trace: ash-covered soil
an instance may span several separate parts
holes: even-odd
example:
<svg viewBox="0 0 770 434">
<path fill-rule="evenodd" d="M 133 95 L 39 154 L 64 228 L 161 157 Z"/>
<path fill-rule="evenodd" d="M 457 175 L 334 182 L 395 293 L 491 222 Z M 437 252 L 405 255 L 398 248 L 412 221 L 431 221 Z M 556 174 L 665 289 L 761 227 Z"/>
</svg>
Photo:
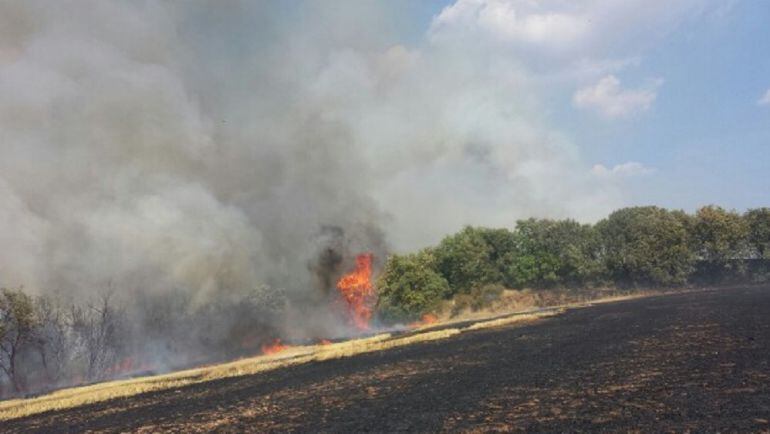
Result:
<svg viewBox="0 0 770 434">
<path fill-rule="evenodd" d="M 660 296 L 581 308 L 528 325 L 467 332 L 453 338 L 344 359 L 309 364 L 246 377 L 228 379 L 122 399 L 0 423 L 1 431 L 155 431 L 310 432 L 483 431 L 594 432 L 601 431 L 686 432 L 766 432 L 770 431 L 770 286 Z"/>
</svg>

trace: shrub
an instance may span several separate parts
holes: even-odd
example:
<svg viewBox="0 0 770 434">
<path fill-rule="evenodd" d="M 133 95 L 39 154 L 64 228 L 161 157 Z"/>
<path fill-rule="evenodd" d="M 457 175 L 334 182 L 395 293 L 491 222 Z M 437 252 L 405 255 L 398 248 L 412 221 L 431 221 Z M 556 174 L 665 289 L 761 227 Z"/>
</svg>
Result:
<svg viewBox="0 0 770 434">
<path fill-rule="evenodd" d="M 416 254 L 402 255 L 393 255 L 388 258 L 383 271 L 377 282 L 379 298 L 377 307 L 380 317 L 387 321 L 413 320 L 428 312 L 435 310 L 443 299 L 451 292 L 448 282 L 435 269 L 435 258 L 431 250 L 424 250 Z"/>
<path fill-rule="evenodd" d="M 608 272 L 616 284 L 671 285 L 684 283 L 692 271 L 695 258 L 690 247 L 690 239 L 686 224 L 679 215 L 658 207 L 649 206 L 625 208 L 616 211 L 595 226 L 601 241 L 601 251 Z"/>
<path fill-rule="evenodd" d="M 436 260 L 436 269 L 448 282 L 452 294 L 468 293 L 475 287 L 489 283 L 498 283 L 502 281 L 502 276 L 494 260 L 494 250 L 487 241 L 485 237 L 485 230 L 470 227 L 466 227 L 461 232 L 443 239 L 434 252 Z"/>
<path fill-rule="evenodd" d="M 583 286 L 598 280 L 602 272 L 602 263 L 598 260 L 599 245 L 596 233 L 590 225 L 580 224 L 572 220 L 542 220 L 530 219 L 517 222 L 516 239 L 516 249 L 508 259 L 504 272 L 506 284 L 511 287 L 551 287 L 559 285 L 566 286 Z"/>
<path fill-rule="evenodd" d="M 744 218 L 746 222 L 748 231 L 748 242 L 751 249 L 752 256 L 758 259 L 770 260 L 770 208 L 759 208 L 752 209 L 745 213 Z"/>
<path fill-rule="evenodd" d="M 729 211 L 717 206 L 707 206 L 699 209 L 695 215 L 693 231 L 693 239 L 695 251 L 705 275 L 710 280 L 717 281 L 732 277 L 733 278 L 744 275 L 746 264 L 745 260 L 749 255 L 749 226 L 744 218 L 736 212 Z"/>
</svg>

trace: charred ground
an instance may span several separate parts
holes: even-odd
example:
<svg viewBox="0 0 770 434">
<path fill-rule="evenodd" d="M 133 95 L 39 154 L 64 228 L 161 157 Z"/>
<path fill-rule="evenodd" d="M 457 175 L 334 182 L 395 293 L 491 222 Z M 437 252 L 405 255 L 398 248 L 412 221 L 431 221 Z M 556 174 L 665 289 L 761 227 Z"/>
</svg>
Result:
<svg viewBox="0 0 770 434">
<path fill-rule="evenodd" d="M 321 431 L 344 432 L 379 431 L 454 431 L 458 430 L 607 431 L 642 429 L 646 431 L 768 431 L 770 411 L 770 287 L 744 288 L 670 295 L 598 305 L 579 309 L 529 325 L 482 330 L 462 334 L 448 340 L 424 343 L 355 357 L 292 367 L 259 375 L 227 379 L 3 422 L 2 431 L 185 431 Z"/>
</svg>

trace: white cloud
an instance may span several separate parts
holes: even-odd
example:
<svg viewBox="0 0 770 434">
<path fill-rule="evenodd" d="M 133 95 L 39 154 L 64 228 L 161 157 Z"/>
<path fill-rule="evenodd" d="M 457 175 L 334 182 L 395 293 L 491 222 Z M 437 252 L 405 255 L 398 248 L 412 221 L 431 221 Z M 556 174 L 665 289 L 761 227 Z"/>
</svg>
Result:
<svg viewBox="0 0 770 434">
<path fill-rule="evenodd" d="M 588 32 L 589 18 L 579 13 L 573 13 L 545 8 L 539 10 L 523 3 L 506 0 L 458 0 L 435 17 L 432 24 L 430 34 L 436 40 L 440 40 L 468 32 L 478 33 L 490 40 L 509 44 L 513 43 L 532 44 L 548 48 L 561 48 L 567 46 L 573 46 L 581 41 Z"/>
<path fill-rule="evenodd" d="M 530 55 L 537 57 L 557 56 L 568 63 L 585 57 L 602 59 L 615 56 L 620 52 L 651 46 L 657 40 L 664 36 L 686 18 L 698 16 L 700 12 L 709 9 L 700 0 L 681 0 L 674 3 L 669 2 L 642 0 L 628 0 L 621 2 L 609 0 L 566 1 L 560 0 L 458 0 L 446 7 L 434 19 L 428 34 L 433 43 L 459 40 L 472 41 L 475 46 L 491 42 L 527 50 Z"/>
<path fill-rule="evenodd" d="M 626 117 L 638 112 L 645 111 L 649 109 L 657 97 L 657 90 L 663 81 L 659 79 L 654 81 L 645 88 L 635 89 L 624 89 L 621 85 L 620 80 L 613 75 L 608 75 L 599 80 L 597 84 L 580 89 L 573 95 L 573 103 L 577 108 L 594 110 L 606 118 L 615 118 Z"/>
<path fill-rule="evenodd" d="M 764 106 L 766 106 L 770 105 L 770 89 L 768 89 L 764 94 L 757 102 L 757 104 Z"/>
<path fill-rule="evenodd" d="M 649 168 L 638 162 L 628 162 L 619 164 L 609 168 L 601 164 L 594 165 L 590 172 L 595 176 L 601 178 L 623 178 L 648 175 L 654 173 L 655 169 Z"/>
<path fill-rule="evenodd" d="M 566 44 L 582 37 L 587 32 L 587 22 L 583 17 L 560 13 L 546 13 L 517 16 L 512 3 L 500 1 L 490 1 L 487 6 L 479 11 L 478 22 L 482 28 L 502 39 L 512 41 L 519 40 L 530 43 L 555 44 L 559 45 Z"/>
</svg>

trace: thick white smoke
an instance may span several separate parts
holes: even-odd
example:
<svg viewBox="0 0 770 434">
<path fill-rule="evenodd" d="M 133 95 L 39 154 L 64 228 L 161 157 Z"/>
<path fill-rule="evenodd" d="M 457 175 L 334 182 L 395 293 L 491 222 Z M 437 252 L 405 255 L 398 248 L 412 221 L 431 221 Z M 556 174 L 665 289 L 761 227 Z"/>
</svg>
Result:
<svg viewBox="0 0 770 434">
<path fill-rule="evenodd" d="M 583 57 L 614 52 L 584 17 L 594 14 L 610 25 L 647 2 L 635 2 L 621 13 L 599 1 L 568 7 L 559 2 L 563 14 L 542 14 L 528 2 L 461 0 L 437 15 L 416 40 L 397 36 L 411 2 L 262 2 L 66 1 L 0 2 L 0 286 L 24 286 L 38 292 L 62 291 L 82 298 L 109 284 L 124 294 L 185 291 L 199 306 L 211 296 L 267 284 L 299 295 L 317 290 L 313 264 L 323 247 L 325 226 L 343 229 L 346 249 L 385 251 L 382 233 L 396 251 L 423 246 L 466 224 L 513 226 L 515 219 L 534 215 L 592 220 L 622 203 L 622 192 L 605 178 L 596 178 L 569 139 L 549 126 L 539 95 L 545 84 L 538 72 L 553 66 L 553 78 Z M 531 52 L 539 52 L 534 65 L 524 59 Z"/>
</svg>

